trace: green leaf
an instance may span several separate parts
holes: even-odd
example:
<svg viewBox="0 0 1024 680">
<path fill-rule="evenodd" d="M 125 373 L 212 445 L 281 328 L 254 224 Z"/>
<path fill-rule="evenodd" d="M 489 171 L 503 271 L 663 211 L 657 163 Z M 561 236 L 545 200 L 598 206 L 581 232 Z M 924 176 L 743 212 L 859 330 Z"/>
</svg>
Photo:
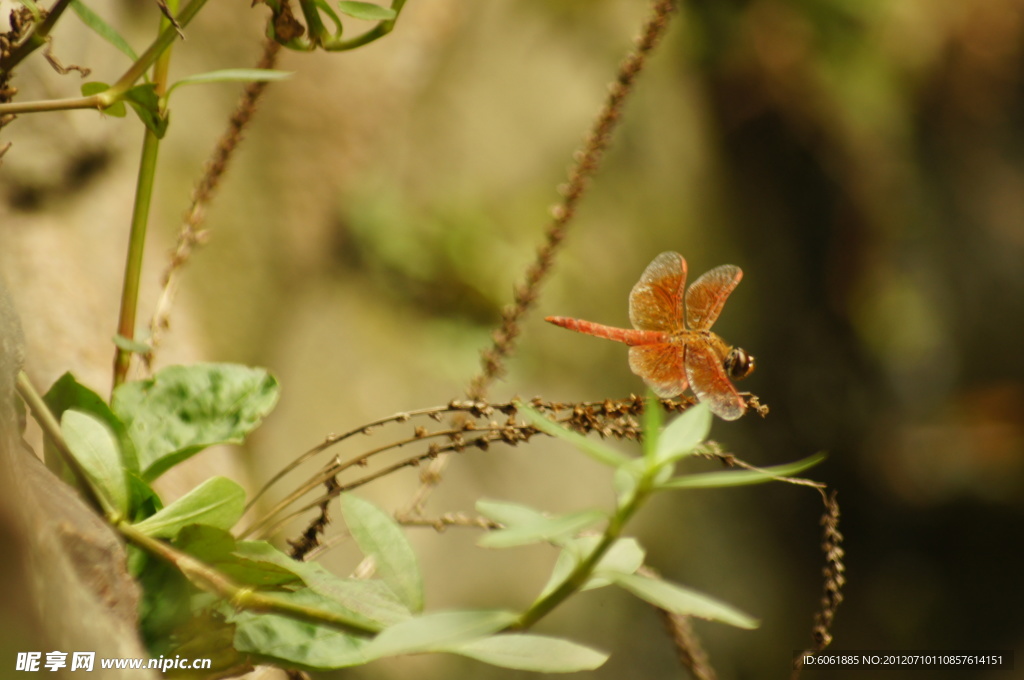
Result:
<svg viewBox="0 0 1024 680">
<path fill-rule="evenodd" d="M 634 573 L 643 563 L 646 554 L 634 538 L 624 538 L 616 541 L 605 553 L 594 567 L 593 576 L 586 581 L 580 590 L 590 590 L 606 586 L 611 583 L 607 573 Z M 597 548 L 601 540 L 600 536 L 581 536 L 566 544 L 559 554 L 551 575 L 539 598 L 547 596 L 565 581 L 576 567 Z"/>
<path fill-rule="evenodd" d="M 173 466 L 209 446 L 222 443 L 240 444 L 273 408 L 278 398 L 278 384 L 265 370 L 230 364 L 200 364 L 188 366 L 171 366 L 159 372 L 151 379 L 126 383 L 114 390 L 112 409 L 125 423 L 136 447 L 144 479 L 151 481 Z"/>
<path fill-rule="evenodd" d="M 290 570 L 314 591 L 329 598 L 346 612 L 350 619 L 361 621 L 367 627 L 377 627 L 381 629 L 412 617 L 412 613 L 398 599 L 393 590 L 379 579 L 343 579 L 334 575 L 315 562 L 303 562 L 294 560 L 264 541 L 239 542 L 235 551 L 236 555 L 250 560 L 269 563 Z"/>
<path fill-rule="evenodd" d="M 517 615 L 513 612 L 501 610 L 462 610 L 426 614 L 395 625 L 381 632 L 364 650 L 371 659 L 428 651 L 436 651 L 489 635 L 505 628 L 517 620 Z"/>
<path fill-rule="evenodd" d="M 139 58 L 124 38 L 112 27 L 79 0 L 72 0 L 71 7 L 86 26 L 127 56 L 134 62 Z"/>
<path fill-rule="evenodd" d="M 671 479 L 675 472 L 675 466 L 672 464 L 665 464 L 658 467 L 654 475 L 650 480 L 652 486 L 656 488 L 660 487 L 660 485 Z"/>
<path fill-rule="evenodd" d="M 401 605 L 387 586 L 377 580 L 340 579 L 318 563 L 297 561 L 264 541 L 231 541 L 226 552 L 224 544 L 212 543 L 209 538 L 213 533 L 208 526 L 190 526 L 182 530 L 175 543 L 182 543 L 182 538 L 191 539 L 180 548 L 199 558 L 240 582 L 255 586 L 290 584 L 293 593 L 301 592 L 293 583 L 300 580 L 316 598 L 310 601 L 317 608 L 337 614 L 357 628 L 368 630 L 381 630 L 398 623 L 412 619 L 412 613 Z"/>
<path fill-rule="evenodd" d="M 577 550 L 573 550 L 574 542 L 567 544 L 559 553 L 554 566 L 547 582 L 541 592 L 538 599 L 542 599 L 552 592 L 566 580 L 581 561 L 581 557 Z M 578 541 L 586 537 L 581 537 Z"/>
<path fill-rule="evenodd" d="M 607 660 L 608 655 L 585 646 L 565 640 L 538 635 L 517 633 L 498 635 L 455 645 L 444 650 L 497 666 L 528 671 L 551 673 L 566 673 L 597 669 Z"/>
<path fill-rule="evenodd" d="M 81 92 L 83 96 L 91 96 L 107 90 L 111 87 L 108 84 L 100 82 L 87 82 L 81 85 Z M 102 113 L 116 117 L 125 117 L 127 112 L 124 101 L 118 100 L 106 108 L 102 109 Z"/>
<path fill-rule="evenodd" d="M 139 473 L 132 471 L 126 471 L 127 480 L 131 497 L 128 521 L 133 522 L 138 521 L 153 515 L 163 507 L 161 500 L 151 486 L 142 479 Z"/>
<path fill-rule="evenodd" d="M 594 576 L 584 585 L 583 590 L 588 590 L 603 587 L 612 583 L 612 575 L 625 574 L 634 574 L 643 564 L 646 556 L 645 552 L 636 539 L 630 538 L 624 538 L 616 541 L 600 559 L 594 570 Z M 596 547 L 599 537 L 583 537 L 591 539 Z"/>
<path fill-rule="evenodd" d="M 265 574 L 282 574 L 287 573 L 291 580 L 305 581 L 302 577 L 302 562 L 290 557 L 266 541 L 241 541 L 236 543 L 231 555 L 239 566 L 251 568 L 259 568 Z"/>
<path fill-rule="evenodd" d="M 727 471 L 689 474 L 676 477 L 659 484 L 659 488 L 667 489 L 727 487 L 762 483 L 774 481 L 779 477 L 784 477 L 793 475 L 816 465 L 824 460 L 826 456 L 819 453 L 804 459 L 791 463 L 754 470 Z"/>
<path fill-rule="evenodd" d="M 505 548 L 551 541 L 557 543 L 600 521 L 607 519 L 606 513 L 596 510 L 586 510 L 553 517 L 545 517 L 536 521 L 486 533 L 477 542 L 477 546 L 491 548 Z"/>
<path fill-rule="evenodd" d="M 208 525 L 194 524 L 185 527 L 174 536 L 173 543 L 177 548 L 208 564 L 212 564 L 230 557 L 236 548 L 236 540 L 230 531 Z"/>
<path fill-rule="evenodd" d="M 237 581 L 250 585 L 279 585 L 300 580 L 313 591 L 331 601 L 330 610 L 339 613 L 364 628 L 382 629 L 413 616 L 398 600 L 391 589 L 379 580 L 342 579 L 329 572 L 317 563 L 297 561 L 265 541 L 236 541 L 229 532 L 204 525 L 191 525 L 179 532 L 174 541 L 181 550 L 222 571 Z"/>
<path fill-rule="evenodd" d="M 402 529 L 392 517 L 369 502 L 349 493 L 340 495 L 340 505 L 350 532 L 364 554 L 373 558 L 376 564 L 376 571 L 411 612 L 422 612 L 424 601 L 422 577 L 415 554 Z"/>
<path fill-rule="evenodd" d="M 308 669 L 331 669 L 364 664 L 369 660 L 364 651 L 368 643 L 367 639 L 347 634 L 326 625 L 318 625 L 275 614 L 260 614 L 247 611 L 225 611 L 228 620 L 235 624 L 235 647 L 240 651 Z M 311 607 L 333 611 L 335 606 L 328 598 L 308 590 L 301 590 L 293 593 L 285 592 L 275 594 L 276 598 Z"/>
<path fill-rule="evenodd" d="M 192 598 L 192 614 L 187 620 L 157 642 L 151 641 L 148 651 L 153 657 L 158 652 L 169 658 L 210 659 L 210 668 L 193 672 L 186 670 L 169 671 L 167 676 L 180 680 L 208 680 L 234 676 L 251 666 L 251 659 L 234 648 L 235 625 L 227 622 L 222 614 L 212 607 L 200 605 L 201 597 Z"/>
<path fill-rule="evenodd" d="M 202 524 L 229 530 L 243 514 L 245 501 L 245 492 L 239 484 L 225 477 L 214 477 L 207 480 L 191 491 L 148 518 L 134 525 L 137 530 L 151 537 L 172 538 L 184 527 L 193 524 Z"/>
<path fill-rule="evenodd" d="M 61 430 L 69 448 L 83 469 L 97 495 L 105 513 L 125 517 L 129 515 L 129 489 L 115 435 L 103 421 L 93 415 L 73 409 L 67 409 L 61 419 Z"/>
<path fill-rule="evenodd" d="M 136 557 L 130 560 L 133 574 L 137 579 L 142 591 L 139 607 L 140 631 L 146 640 L 167 640 L 175 629 L 187 622 L 191 615 L 190 599 L 194 589 L 182 572 L 169 563 L 129 546 L 129 555 Z"/>
<path fill-rule="evenodd" d="M 647 458 L 642 459 L 634 459 L 616 468 L 613 475 L 613 487 L 615 491 L 617 507 L 623 508 L 632 503 L 641 481 L 645 478 L 649 463 Z"/>
<path fill-rule="evenodd" d="M 80 88 L 81 93 L 85 96 L 89 96 L 103 92 L 110 88 L 109 84 L 97 81 L 90 81 L 82 84 Z"/>
<path fill-rule="evenodd" d="M 545 433 L 563 440 L 578 449 L 598 462 L 614 467 L 627 463 L 630 458 L 598 441 L 591 440 L 552 421 L 539 412 L 522 402 L 516 402 L 517 410 L 527 423 Z"/>
<path fill-rule="evenodd" d="M 355 18 L 370 21 L 392 21 L 397 17 L 397 13 L 393 9 L 365 2 L 360 2 L 349 0 L 342 0 L 338 3 L 339 9 L 342 13 Z"/>
<path fill-rule="evenodd" d="M 475 506 L 478 513 L 495 522 L 502 524 L 507 528 L 535 522 L 547 518 L 543 513 L 533 508 L 520 504 L 509 502 L 486 499 L 481 499 L 476 502 Z"/>
<path fill-rule="evenodd" d="M 166 132 L 169 121 L 164 111 L 161 110 L 160 99 L 156 92 L 156 85 L 152 83 L 146 83 L 129 88 L 124 94 L 124 98 L 148 129 L 154 133 L 158 139 L 162 139 Z"/>
<path fill-rule="evenodd" d="M 152 351 L 151 345 L 127 338 L 119 334 L 115 334 L 112 339 L 114 345 L 122 350 L 138 354 L 146 354 Z"/>
<path fill-rule="evenodd" d="M 191 75 L 175 82 L 168 90 L 168 94 L 178 87 L 186 85 L 220 82 L 255 82 L 260 81 L 265 82 L 285 80 L 293 74 L 290 72 L 268 69 L 249 68 L 251 69 L 225 69 Z"/>
<path fill-rule="evenodd" d="M 193 524 L 184 527 L 174 536 L 174 543 L 180 550 L 189 554 L 233 580 L 236 584 L 258 587 L 276 586 L 288 584 L 302 584 L 301 578 L 287 565 L 280 565 L 270 561 L 250 557 L 244 554 L 246 543 L 237 542 L 229 531 L 204 524 Z M 293 564 L 298 563 L 281 553 L 281 557 Z"/>
<path fill-rule="evenodd" d="M 642 599 L 660 608 L 676 614 L 717 621 L 745 629 L 753 629 L 759 627 L 759 621 L 731 606 L 707 595 L 663 580 L 628 574 L 616 574 L 611 577 L 615 583 Z"/>
<path fill-rule="evenodd" d="M 392 590 L 382 581 L 375 579 L 342 579 L 329 572 L 317 563 L 310 562 L 308 570 L 298 572 L 313 591 L 331 599 L 349 613 L 349 618 L 364 622 L 367 627 L 376 627 L 382 629 L 412 618 L 412 614 L 397 598 Z"/>
<path fill-rule="evenodd" d="M 659 439 L 655 454 L 656 463 L 662 464 L 677 460 L 691 454 L 696 447 L 708 437 L 713 419 L 711 411 L 702 401 L 688 409 L 665 428 Z"/>
<path fill-rule="evenodd" d="M 328 16 L 331 20 L 335 27 L 335 32 L 332 38 L 340 39 L 343 33 L 343 25 L 339 17 L 333 10 L 327 0 L 311 0 L 317 9 Z"/>
<path fill-rule="evenodd" d="M 74 409 L 89 414 L 103 422 L 115 434 L 121 453 L 122 464 L 131 471 L 138 471 L 139 467 L 134 445 L 125 424 L 111 409 L 99 395 L 89 388 L 79 383 L 71 373 L 64 373 L 51 387 L 43 398 L 45 402 L 55 417 L 59 419 L 67 409 Z"/>
<path fill-rule="evenodd" d="M 264 561 L 246 559 L 236 555 L 232 555 L 224 559 L 206 562 L 237 584 L 260 588 L 275 586 L 301 587 L 302 580 L 295 572 L 287 567 Z M 374 622 L 360 618 L 351 611 L 346 611 L 348 618 L 357 620 L 366 627 L 377 627 Z"/>
</svg>

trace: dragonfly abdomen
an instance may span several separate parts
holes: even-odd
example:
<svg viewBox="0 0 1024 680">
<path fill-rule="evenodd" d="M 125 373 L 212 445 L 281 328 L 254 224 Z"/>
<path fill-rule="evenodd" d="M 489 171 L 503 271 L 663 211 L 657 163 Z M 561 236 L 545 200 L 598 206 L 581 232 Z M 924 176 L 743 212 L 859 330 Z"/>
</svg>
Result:
<svg viewBox="0 0 1024 680">
<path fill-rule="evenodd" d="M 631 346 L 662 343 L 668 342 L 671 335 L 662 331 L 644 330 L 619 328 L 573 318 L 556 316 L 545 317 L 545 321 L 567 329 L 586 334 L 623 343 Z"/>
</svg>

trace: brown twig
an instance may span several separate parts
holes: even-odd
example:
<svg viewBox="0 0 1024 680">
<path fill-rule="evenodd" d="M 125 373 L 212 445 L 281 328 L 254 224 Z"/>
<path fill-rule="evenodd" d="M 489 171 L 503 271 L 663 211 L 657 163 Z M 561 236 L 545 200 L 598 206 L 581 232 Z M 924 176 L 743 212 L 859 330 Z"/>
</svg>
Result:
<svg viewBox="0 0 1024 680">
<path fill-rule="evenodd" d="M 401 522 L 404 526 L 423 527 L 429 527 L 440 533 L 451 527 L 486 529 L 500 529 L 502 525 L 494 521 L 481 516 L 470 516 L 464 513 L 446 513 L 436 518 L 416 518 Z"/>
<path fill-rule="evenodd" d="M 208 231 L 203 228 L 207 209 L 243 137 L 243 133 L 254 115 L 269 81 L 254 81 L 247 84 L 225 131 L 222 135 L 204 169 L 203 175 L 193 191 L 191 203 L 184 216 L 177 243 L 161 280 L 162 290 L 150 323 L 150 350 L 143 357 L 147 370 L 151 368 L 155 350 L 162 339 L 162 334 L 170 328 L 170 314 L 177 287 L 179 274 L 196 248 L 201 247 L 208 238 Z M 271 38 L 266 38 L 257 68 L 268 70 L 274 68 L 281 46 Z"/>
</svg>

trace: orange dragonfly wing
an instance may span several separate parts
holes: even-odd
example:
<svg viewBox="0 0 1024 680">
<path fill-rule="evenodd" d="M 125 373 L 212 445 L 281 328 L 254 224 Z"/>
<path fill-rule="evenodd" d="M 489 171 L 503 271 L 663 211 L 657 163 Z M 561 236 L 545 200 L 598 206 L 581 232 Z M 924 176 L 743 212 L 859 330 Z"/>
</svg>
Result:
<svg viewBox="0 0 1024 680">
<path fill-rule="evenodd" d="M 682 345 L 673 343 L 654 343 L 629 347 L 629 364 L 633 373 L 641 377 L 654 391 L 660 398 L 670 398 L 681 394 L 687 387 L 687 375 L 684 369 L 684 349 Z"/>
<path fill-rule="evenodd" d="M 643 273 L 640 279 L 631 291 L 629 301 L 629 317 L 634 328 L 645 330 L 654 330 L 671 332 L 683 329 L 683 304 L 687 270 L 685 259 L 680 254 L 673 252 L 663 252 L 650 263 Z"/>
<path fill-rule="evenodd" d="M 697 279 L 685 293 L 687 327 L 691 330 L 708 330 L 718 318 L 727 299 L 742 278 L 742 269 L 733 265 L 722 265 L 708 271 Z"/>
<path fill-rule="evenodd" d="M 707 404 L 712 412 L 725 420 L 735 420 L 742 416 L 746 409 L 746 403 L 736 390 L 725 373 L 721 359 L 706 342 L 699 341 L 686 344 L 685 359 L 685 369 L 692 390 L 699 400 Z"/>
</svg>

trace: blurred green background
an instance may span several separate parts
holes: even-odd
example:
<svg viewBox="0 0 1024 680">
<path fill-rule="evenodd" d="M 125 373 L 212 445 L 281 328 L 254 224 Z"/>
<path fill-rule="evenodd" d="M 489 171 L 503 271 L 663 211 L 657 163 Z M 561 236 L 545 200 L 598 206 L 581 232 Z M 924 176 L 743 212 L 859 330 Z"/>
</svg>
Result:
<svg viewBox="0 0 1024 680">
<path fill-rule="evenodd" d="M 714 330 L 758 357 L 758 371 L 743 384 L 772 409 L 768 417 L 716 423 L 711 435 L 743 459 L 768 466 L 826 450 L 829 460 L 810 474 L 839 491 L 848 583 L 833 629 L 836 650 L 1024 649 L 1024 588 L 1020 583 L 1024 503 L 1024 76 L 1024 4 L 1015 0 L 957 3 L 820 0 L 685 1 L 640 81 L 512 360 L 491 399 L 540 396 L 557 401 L 614 399 L 642 390 L 621 346 L 565 332 L 540 321 L 549 313 L 626 326 L 628 290 L 656 253 L 676 249 L 688 259 L 691 277 L 728 261 L 746 272 Z M 280 68 L 296 71 L 290 82 L 274 85 L 210 214 L 211 243 L 190 263 L 180 304 L 195 356 L 267 366 L 284 384 L 282 404 L 245 451 L 254 485 L 323 437 L 384 416 L 461 397 L 505 305 L 539 242 L 556 190 L 649 6 L 634 0 L 434 0 L 410 4 L 392 36 L 350 54 L 284 54 Z M 720 678 L 787 677 L 792 651 L 809 646 L 811 619 L 821 593 L 820 498 L 803 488 L 772 486 L 686 493 L 660 499 L 638 519 L 635 532 L 664 576 L 717 596 L 762 619 L 755 632 L 697 623 Z M 469 510 L 478 496 L 516 500 L 557 512 L 611 502 L 610 479 L 563 445 L 540 443 L 456 457 L 427 513 Z M 555 554 L 539 548 L 494 553 L 473 548 L 473 530 L 411 530 L 428 572 L 428 607 L 524 606 L 544 581 Z M 670 678 L 680 672 L 653 610 L 606 588 L 580 597 L 539 627 L 613 652 L 595 678 Z M 154 280 L 190 188 L 238 93 L 223 88 L 187 88 L 176 94 L 154 217 Z M 4 166 L 5 223 L 83 211 L 83 196 L 128 204 L 138 131 L 106 118 L 81 133 L 85 150 L 102 149 L 104 178 L 49 203 L 32 204 L 33 174 L 17 163 L 17 141 Z M 264 11 L 210 6 L 175 53 L 179 74 L 254 63 Z M 414 657 L 340 673 L 337 677 L 528 677 L 458 659 Z M 75 227 L 100 251 L 90 282 L 109 276 L 116 292 L 126 219 L 97 234 L 94 220 Z M 418 483 L 415 471 L 402 471 L 365 490 L 390 510 L 403 507 Z M 117 303 L 104 297 L 93 334 L 68 331 L 78 342 L 109 342 Z M 931 678 L 1006 678 L 1006 671 L 928 670 Z M 113 60 L 106 47 L 84 44 L 82 61 Z M 344 545 L 325 558 L 341 570 L 354 565 Z M 88 372 L 92 359 L 58 355 L 57 363 Z M 407 433 L 390 428 L 374 436 L 373 447 Z M 827 678 L 866 677 L 863 670 L 834 671 Z M 60 115 L 85 129 L 85 111 Z"/>
</svg>

